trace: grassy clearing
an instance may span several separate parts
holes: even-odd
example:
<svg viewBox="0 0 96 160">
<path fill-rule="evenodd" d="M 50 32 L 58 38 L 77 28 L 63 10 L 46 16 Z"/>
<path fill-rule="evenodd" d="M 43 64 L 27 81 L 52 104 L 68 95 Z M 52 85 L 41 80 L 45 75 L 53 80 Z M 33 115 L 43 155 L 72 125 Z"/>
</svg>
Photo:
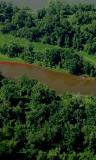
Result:
<svg viewBox="0 0 96 160">
<path fill-rule="evenodd" d="M 8 43 L 7 44 L 13 43 L 11 42 L 16 42 L 21 45 L 26 46 L 30 44 L 32 44 L 34 49 L 34 51 L 41 52 L 45 51 L 46 49 L 53 48 L 57 47 L 57 46 L 46 44 L 44 44 L 40 42 L 31 42 L 26 39 L 22 38 L 19 38 L 14 36 L 10 34 L 4 34 L 0 33 L 0 46 L 1 48 L 4 44 Z"/>
<path fill-rule="evenodd" d="M 25 40 L 27 39 L 19 38 L 15 37 L 10 34 L 4 34 L 0 33 L 0 46 L 1 48 L 4 44 L 8 43 L 7 44 L 13 43 L 11 42 L 16 42 L 22 45 L 26 45 L 25 46 L 29 44 L 29 41 Z"/>
<path fill-rule="evenodd" d="M 22 59 L 18 58 L 11 58 L 5 55 L 0 54 L 0 62 L 5 61 L 5 62 L 8 61 L 16 62 L 20 63 L 24 63 L 24 61 Z"/>
<path fill-rule="evenodd" d="M 85 52 L 83 52 L 79 53 L 83 56 L 83 58 L 85 61 L 90 63 L 96 67 L 96 56 L 90 55 L 89 54 Z"/>
<path fill-rule="evenodd" d="M 32 45 L 34 49 L 34 51 L 39 53 L 43 52 L 47 49 L 52 48 L 56 48 L 57 46 L 46 44 L 45 44 L 38 42 L 31 42 L 26 39 L 22 38 L 19 38 L 14 36 L 10 34 L 4 34 L 0 33 L 0 45 L 1 49 L 4 45 L 5 44 L 9 44 L 15 42 L 19 44 L 24 46 L 28 46 L 29 44 L 33 44 Z M 0 61 L 13 61 L 23 63 L 21 62 L 25 63 L 24 62 L 22 59 L 18 58 L 11 58 L 5 55 L 0 54 Z"/>
<path fill-rule="evenodd" d="M 4 24 L 0 22 L 0 31 L 4 26 Z"/>
<path fill-rule="evenodd" d="M 40 42 L 32 42 L 34 49 L 34 51 L 41 52 L 43 52 L 47 49 L 57 48 L 59 46 L 47 44 L 44 44 Z"/>
</svg>

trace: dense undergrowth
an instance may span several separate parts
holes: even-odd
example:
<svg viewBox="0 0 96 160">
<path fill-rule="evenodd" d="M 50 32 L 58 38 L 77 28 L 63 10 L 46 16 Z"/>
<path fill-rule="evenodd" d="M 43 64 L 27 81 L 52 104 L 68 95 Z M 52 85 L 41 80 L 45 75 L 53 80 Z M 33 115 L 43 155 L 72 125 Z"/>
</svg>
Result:
<svg viewBox="0 0 96 160">
<path fill-rule="evenodd" d="M 26 77 L 16 80 L 9 80 L 1 76 L 0 77 L 0 160 L 11 160 L 58 160 L 96 160 L 96 97 L 80 96 L 69 93 L 65 93 L 61 96 L 56 95 L 55 91 L 52 91 L 46 86 L 37 81 L 27 79 Z M 4 57 L 18 61 L 22 59 L 29 63 L 42 62 L 42 65 L 52 68 L 58 67 L 75 74 L 87 74 L 91 76 L 96 76 L 95 53 L 96 55 L 96 9 L 91 5 L 76 5 L 72 6 L 68 5 L 66 6 L 58 2 L 49 4 L 49 7 L 40 10 L 35 13 L 29 11 L 31 10 L 20 9 L 11 5 L 2 2 L 0 5 L 0 50 L 2 62 Z"/>
<path fill-rule="evenodd" d="M 20 159 L 25 160 L 23 159 L 30 160 L 32 159 L 37 160 L 72 160 L 76 159 L 81 160 L 96 160 L 96 141 L 95 143 L 96 137 L 96 121 L 95 123 L 96 115 L 96 97 L 84 97 L 76 96 L 66 93 L 62 96 L 57 96 L 54 91 L 49 90 L 48 87 L 36 81 L 29 80 L 25 77 L 15 81 L 4 79 L 0 81 L 0 159 Z"/>
</svg>

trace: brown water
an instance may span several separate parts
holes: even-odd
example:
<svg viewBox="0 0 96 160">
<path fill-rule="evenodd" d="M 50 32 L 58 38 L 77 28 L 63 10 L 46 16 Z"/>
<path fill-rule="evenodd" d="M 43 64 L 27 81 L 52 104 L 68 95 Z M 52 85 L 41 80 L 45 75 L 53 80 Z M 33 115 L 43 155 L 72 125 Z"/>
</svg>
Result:
<svg viewBox="0 0 96 160">
<path fill-rule="evenodd" d="M 25 64 L 21 64 L 13 62 L 0 62 L 0 71 L 2 75 L 8 78 L 15 79 L 20 77 L 24 75 L 28 76 L 29 78 L 38 80 L 43 83 L 48 85 L 49 87 L 57 92 L 57 94 L 63 94 L 65 90 L 66 91 L 70 91 L 77 94 L 86 95 L 92 95 L 96 96 L 96 80 L 92 78 L 86 77 L 86 78 L 78 76 L 75 76 L 70 74 L 57 72 L 55 71 L 51 71 L 47 69 L 45 69 L 37 65 L 31 64 L 33 65 Z"/>
</svg>

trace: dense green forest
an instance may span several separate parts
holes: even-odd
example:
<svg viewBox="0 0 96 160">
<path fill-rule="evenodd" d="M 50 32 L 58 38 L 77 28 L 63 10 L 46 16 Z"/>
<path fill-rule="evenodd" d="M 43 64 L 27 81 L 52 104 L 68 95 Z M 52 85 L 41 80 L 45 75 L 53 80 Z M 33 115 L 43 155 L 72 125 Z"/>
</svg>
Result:
<svg viewBox="0 0 96 160">
<path fill-rule="evenodd" d="M 19 80 L 15 81 L 5 79 L 1 75 L 0 88 L 0 159 L 8 159 L 13 160 L 17 159 L 24 160 L 96 160 L 96 101 L 96 97 L 86 97 L 74 96 L 70 94 L 66 93 L 62 96 L 57 96 L 54 91 L 49 90 L 46 86 L 36 81 L 29 80 L 25 77 L 23 77 Z"/>
<path fill-rule="evenodd" d="M 31 42 L 40 42 L 44 44 L 48 44 L 56 46 L 56 48 L 50 48 L 52 47 L 47 48 L 43 53 L 34 51 L 34 47 L 30 42 L 27 46 L 19 44 L 18 41 L 14 41 L 10 44 L 7 42 L 0 47 L 0 52 L 6 55 L 6 54 L 10 57 L 19 57 L 23 59 L 29 63 L 38 62 L 42 62 L 43 65 L 49 67 L 54 68 L 58 67 L 68 71 L 74 74 L 87 74 L 91 76 L 96 76 L 96 66 L 87 61 L 83 58 L 82 53 L 87 53 L 88 55 L 95 56 L 96 52 L 96 10 L 93 5 L 82 5 L 84 4 L 76 5 L 65 5 L 57 1 L 58 2 L 50 2 L 48 7 L 41 9 L 36 12 L 30 10 L 20 9 L 11 5 L 12 4 L 7 4 L 2 2 L 0 6 L 0 17 L 1 25 L 0 29 L 3 35 L 9 34 L 20 38 L 24 38 Z"/>
<path fill-rule="evenodd" d="M 10 80 L 0 75 L 0 159 L 3 160 L 54 160 L 96 160 L 96 97 L 73 95 L 70 93 L 65 93 L 62 95 L 58 95 L 46 86 L 35 80 L 30 80 L 25 76 L 17 80 Z M 79 75 L 86 74 L 90 76 L 96 77 L 96 66 L 95 62 L 96 54 L 96 10 L 94 6 L 89 4 L 67 5 L 57 1 L 55 2 L 50 2 L 48 7 L 41 9 L 36 12 L 29 9 L 21 9 L 8 3 L 2 2 L 0 4 L 0 55 L 11 58 L 19 58 L 28 63 L 38 63 L 46 67 L 62 69 L 74 74 Z"/>
</svg>

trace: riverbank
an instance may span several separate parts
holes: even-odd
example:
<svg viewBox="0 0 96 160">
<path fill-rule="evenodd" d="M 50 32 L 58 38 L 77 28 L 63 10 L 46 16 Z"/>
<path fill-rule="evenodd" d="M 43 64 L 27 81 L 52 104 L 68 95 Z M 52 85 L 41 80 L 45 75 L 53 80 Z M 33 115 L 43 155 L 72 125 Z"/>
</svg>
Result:
<svg viewBox="0 0 96 160">
<path fill-rule="evenodd" d="M 29 64 L 23 60 L 22 59 L 17 57 L 13 58 L 11 58 L 6 55 L 0 54 L 0 62 L 14 62 L 24 64 Z M 42 67 L 51 71 L 54 71 L 62 73 L 70 73 L 68 71 L 62 68 L 56 67 L 57 68 L 53 67 L 54 68 L 47 67 L 43 64 L 40 62 L 35 61 L 33 64 L 36 65 L 38 65 Z M 30 63 L 29 65 L 31 65 Z"/>
<path fill-rule="evenodd" d="M 92 78 L 85 77 L 85 78 L 67 73 L 62 73 L 55 71 L 49 70 L 38 65 L 34 64 L 30 64 L 11 62 L 6 62 L 2 61 L 1 63 L 0 61 L 0 72 L 2 75 L 3 76 L 9 79 L 17 79 L 23 76 L 27 76 L 30 80 L 31 79 L 37 80 L 43 84 L 47 85 L 49 88 L 55 91 L 56 91 L 57 94 L 62 94 L 67 91 L 68 92 L 81 95 L 89 95 L 96 96 L 96 80 Z"/>
<path fill-rule="evenodd" d="M 21 63 L 25 63 L 24 60 L 20 59 L 22 58 L 14 57 L 16 58 L 11 58 L 6 55 L 0 54 L 0 62 L 14 62 Z"/>
<path fill-rule="evenodd" d="M 51 67 L 53 68 L 44 65 L 42 62 L 36 61 L 34 63 L 30 64 L 26 62 L 20 58 L 16 57 L 15 58 L 11 58 L 6 55 L 0 54 L 0 63 L 4 64 L 5 62 L 5 64 L 8 63 L 14 64 L 15 63 L 27 65 L 29 66 L 34 65 L 40 67 L 41 67 L 50 71 L 53 71 L 59 73 L 63 73 L 61 74 L 66 73 L 70 74 L 71 73 L 67 70 L 59 67 Z M 81 75 L 78 77 L 81 77 L 83 79 L 87 78 L 88 79 L 96 79 L 93 77 L 88 76 L 90 75 Z"/>
<path fill-rule="evenodd" d="M 10 34 L 2 34 L 0 31 L 0 45 L 1 49 L 5 44 L 8 44 L 10 47 L 10 45 L 13 41 L 22 46 L 24 46 L 29 47 L 27 46 L 31 45 L 33 46 L 33 50 L 35 53 L 42 54 L 47 50 L 52 49 L 58 48 L 58 46 L 56 45 L 44 44 L 40 42 L 31 42 L 28 40 L 24 38 L 19 38 L 14 36 Z M 94 56 L 87 55 L 89 54 L 85 52 L 80 52 L 79 56 L 80 55 L 81 55 L 83 59 L 85 64 L 89 63 L 90 64 L 96 68 L 96 57 Z M 56 71 L 62 73 L 69 73 L 68 69 L 61 68 L 57 66 L 58 67 L 49 67 L 45 65 L 47 64 L 42 64 L 42 62 L 38 62 L 35 60 L 34 64 L 36 64 L 53 71 Z M 18 57 L 17 58 L 15 57 L 16 58 L 11 58 L 6 55 L 2 55 L 4 54 L 2 53 L 0 55 L 0 61 L 11 61 L 15 62 L 26 63 L 24 60 Z M 2 50 L 0 51 L 2 52 Z M 88 77 L 90 77 L 89 75 Z"/>
</svg>

